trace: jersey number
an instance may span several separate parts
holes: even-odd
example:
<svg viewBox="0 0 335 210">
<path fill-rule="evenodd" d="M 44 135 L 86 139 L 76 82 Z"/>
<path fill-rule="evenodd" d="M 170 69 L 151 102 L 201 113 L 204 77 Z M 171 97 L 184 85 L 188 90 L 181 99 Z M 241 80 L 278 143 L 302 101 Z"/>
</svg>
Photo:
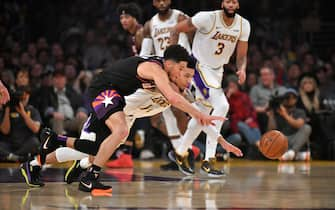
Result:
<svg viewBox="0 0 335 210">
<path fill-rule="evenodd" d="M 219 42 L 217 46 L 218 47 L 216 51 L 215 50 L 215 55 L 219 55 L 222 54 L 223 50 L 225 46 L 224 43 L 220 42 Z"/>
<path fill-rule="evenodd" d="M 165 50 L 168 45 L 169 47 L 170 43 L 170 37 L 162 37 L 164 38 L 159 38 L 157 39 L 159 43 L 160 47 L 161 50 Z"/>
</svg>

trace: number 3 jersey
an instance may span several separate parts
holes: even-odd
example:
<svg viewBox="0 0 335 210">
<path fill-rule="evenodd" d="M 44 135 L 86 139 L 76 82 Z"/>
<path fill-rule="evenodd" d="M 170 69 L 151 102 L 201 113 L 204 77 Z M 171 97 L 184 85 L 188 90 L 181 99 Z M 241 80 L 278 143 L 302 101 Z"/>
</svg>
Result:
<svg viewBox="0 0 335 210">
<path fill-rule="evenodd" d="M 178 10 L 174 9 L 172 9 L 172 13 L 171 15 L 167 20 L 161 21 L 158 14 L 152 17 L 150 24 L 150 35 L 153 41 L 154 49 L 155 50 L 154 54 L 158 56 L 163 57 L 164 52 L 166 48 L 170 45 L 170 30 L 178 23 L 178 19 L 179 15 L 184 15 L 184 13 Z M 188 41 L 187 35 L 184 33 L 180 33 L 179 37 L 180 41 L 178 42 L 190 52 L 190 45 Z"/>
<path fill-rule="evenodd" d="M 230 58 L 234 51 L 238 41 L 248 41 L 249 36 L 250 32 L 250 25 L 248 21 L 236 13 L 232 24 L 228 26 L 224 23 L 221 9 L 216 11 L 204 12 L 200 12 L 192 17 L 192 24 L 197 28 L 193 42 L 192 49 L 193 54 L 201 64 L 209 65 L 212 68 L 219 68 L 228 63 Z"/>
</svg>

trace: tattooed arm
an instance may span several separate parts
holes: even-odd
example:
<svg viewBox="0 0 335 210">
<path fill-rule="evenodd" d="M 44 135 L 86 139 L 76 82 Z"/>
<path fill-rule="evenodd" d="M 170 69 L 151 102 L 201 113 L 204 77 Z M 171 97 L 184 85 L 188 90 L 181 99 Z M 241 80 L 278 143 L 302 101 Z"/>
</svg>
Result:
<svg viewBox="0 0 335 210">
<path fill-rule="evenodd" d="M 186 18 L 188 19 L 183 20 L 180 22 L 174 27 L 172 29 L 170 33 L 170 44 L 176 44 L 178 43 L 179 33 L 181 32 L 185 32 L 185 33 L 196 30 L 196 28 L 192 23 L 192 19 L 190 18 Z"/>
</svg>

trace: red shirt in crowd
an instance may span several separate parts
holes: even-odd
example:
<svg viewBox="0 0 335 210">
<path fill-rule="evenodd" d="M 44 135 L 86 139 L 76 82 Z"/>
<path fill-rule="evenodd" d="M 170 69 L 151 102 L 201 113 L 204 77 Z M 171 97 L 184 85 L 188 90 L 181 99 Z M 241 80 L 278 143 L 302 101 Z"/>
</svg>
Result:
<svg viewBox="0 0 335 210">
<path fill-rule="evenodd" d="M 246 123 L 247 124 L 252 128 L 257 128 L 258 126 L 257 119 L 257 115 L 250 98 L 247 94 L 241 91 L 238 91 L 234 93 L 228 98 L 228 101 L 230 105 L 230 125 L 233 133 L 237 133 L 238 131 L 237 123 L 241 121 Z"/>
</svg>

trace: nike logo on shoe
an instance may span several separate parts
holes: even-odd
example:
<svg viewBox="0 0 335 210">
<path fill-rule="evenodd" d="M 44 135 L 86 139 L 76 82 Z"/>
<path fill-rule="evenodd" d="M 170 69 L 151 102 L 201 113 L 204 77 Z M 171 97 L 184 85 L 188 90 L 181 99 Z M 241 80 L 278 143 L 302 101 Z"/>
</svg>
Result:
<svg viewBox="0 0 335 210">
<path fill-rule="evenodd" d="M 50 138 L 50 136 L 48 136 L 48 137 L 44 143 L 43 145 L 43 149 L 47 150 L 48 149 L 47 145 Z"/>
<path fill-rule="evenodd" d="M 88 184 L 87 184 L 83 182 L 80 183 L 89 189 L 93 188 L 92 187 L 92 183 Z"/>
</svg>

